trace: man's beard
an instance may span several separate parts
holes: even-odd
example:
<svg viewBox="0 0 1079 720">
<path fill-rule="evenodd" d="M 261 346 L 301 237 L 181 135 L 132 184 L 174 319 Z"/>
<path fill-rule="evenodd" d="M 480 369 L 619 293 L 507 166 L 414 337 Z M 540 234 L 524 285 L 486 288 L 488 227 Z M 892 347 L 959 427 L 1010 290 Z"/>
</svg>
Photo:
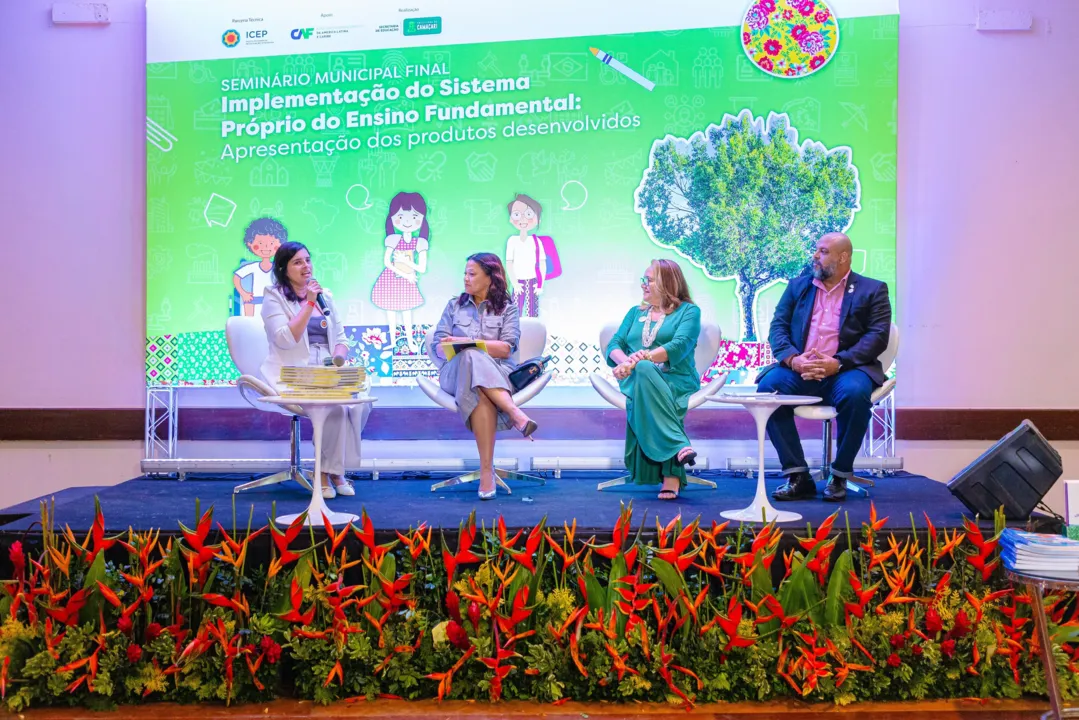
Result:
<svg viewBox="0 0 1079 720">
<path fill-rule="evenodd" d="M 829 280 L 834 274 L 835 270 L 832 268 L 828 268 L 815 262 L 812 267 L 812 273 L 813 277 L 819 280 Z"/>
</svg>

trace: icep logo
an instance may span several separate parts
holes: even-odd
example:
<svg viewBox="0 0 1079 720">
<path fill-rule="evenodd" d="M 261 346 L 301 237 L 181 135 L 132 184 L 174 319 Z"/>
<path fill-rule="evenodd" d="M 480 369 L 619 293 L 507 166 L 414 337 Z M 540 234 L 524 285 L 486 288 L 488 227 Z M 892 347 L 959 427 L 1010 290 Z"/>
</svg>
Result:
<svg viewBox="0 0 1079 720">
<path fill-rule="evenodd" d="M 305 40 L 310 38 L 313 34 L 313 28 L 299 28 L 291 30 L 291 38 L 294 40 Z"/>
<path fill-rule="evenodd" d="M 238 45 L 241 39 L 240 33 L 234 29 L 229 29 L 222 34 L 222 43 L 227 47 L 234 47 Z"/>
</svg>

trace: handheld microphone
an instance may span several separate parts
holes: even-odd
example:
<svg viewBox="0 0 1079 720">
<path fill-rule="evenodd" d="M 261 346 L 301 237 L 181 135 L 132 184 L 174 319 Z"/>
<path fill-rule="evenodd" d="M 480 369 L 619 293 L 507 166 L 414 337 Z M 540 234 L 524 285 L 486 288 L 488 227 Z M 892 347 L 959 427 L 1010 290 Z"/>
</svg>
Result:
<svg viewBox="0 0 1079 720">
<path fill-rule="evenodd" d="M 328 317 L 330 314 L 330 309 L 328 305 L 324 299 L 322 293 L 318 293 L 316 296 L 316 301 L 323 315 Z"/>
</svg>

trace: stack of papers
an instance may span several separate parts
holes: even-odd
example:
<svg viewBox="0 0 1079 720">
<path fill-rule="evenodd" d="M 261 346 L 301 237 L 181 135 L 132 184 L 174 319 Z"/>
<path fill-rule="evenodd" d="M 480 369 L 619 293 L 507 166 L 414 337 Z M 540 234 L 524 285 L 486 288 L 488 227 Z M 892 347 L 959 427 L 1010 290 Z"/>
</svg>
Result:
<svg viewBox="0 0 1079 720">
<path fill-rule="evenodd" d="M 351 399 L 364 390 L 366 379 L 365 371 L 363 367 L 305 366 L 301 367 L 282 367 L 279 380 L 286 386 L 280 393 L 281 397 L 294 398 L 341 399 Z"/>
<path fill-rule="evenodd" d="M 1069 580 L 1079 580 L 1079 540 L 1075 540 L 1059 535 L 1033 533 L 1007 528 L 1001 534 L 1000 543 L 1002 558 L 1006 568 L 1020 573 Z"/>
</svg>

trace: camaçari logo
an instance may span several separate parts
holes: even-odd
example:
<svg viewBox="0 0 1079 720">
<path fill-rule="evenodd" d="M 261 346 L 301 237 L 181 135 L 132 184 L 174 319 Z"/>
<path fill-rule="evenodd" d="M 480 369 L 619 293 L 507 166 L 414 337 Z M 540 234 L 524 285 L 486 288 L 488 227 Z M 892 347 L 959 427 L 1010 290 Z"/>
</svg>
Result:
<svg viewBox="0 0 1079 720">
<path fill-rule="evenodd" d="M 240 43 L 241 39 L 240 33 L 234 29 L 229 29 L 222 34 L 222 43 L 227 47 L 235 47 Z"/>
</svg>

